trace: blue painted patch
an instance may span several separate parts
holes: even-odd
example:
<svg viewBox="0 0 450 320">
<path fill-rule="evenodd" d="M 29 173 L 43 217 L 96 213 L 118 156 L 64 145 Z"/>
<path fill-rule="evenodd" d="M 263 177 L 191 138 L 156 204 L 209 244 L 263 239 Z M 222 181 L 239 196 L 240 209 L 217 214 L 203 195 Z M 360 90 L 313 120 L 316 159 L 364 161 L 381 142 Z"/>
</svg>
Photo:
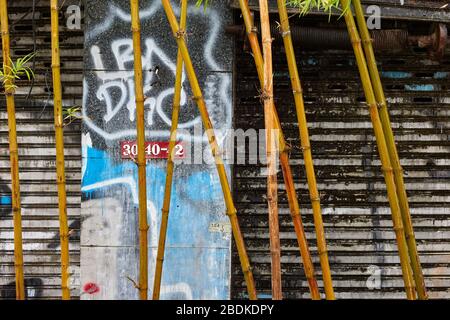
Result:
<svg viewBox="0 0 450 320">
<path fill-rule="evenodd" d="M 267 293 L 257 293 L 257 297 L 258 299 L 267 300 L 272 300 L 272 295 Z M 245 299 L 249 299 L 248 293 L 246 292 L 242 294 L 242 297 Z"/>
<path fill-rule="evenodd" d="M 434 78 L 437 79 L 445 79 L 449 77 L 449 72 L 437 72 L 434 74 Z"/>
<path fill-rule="evenodd" d="M 222 211 L 223 197 L 219 180 L 216 173 L 204 168 L 204 170 L 190 171 L 185 175 L 179 175 L 174 179 L 167 239 L 167 249 L 165 269 L 163 275 L 163 283 L 186 283 L 192 289 L 193 299 L 201 299 L 206 291 L 212 299 L 227 299 L 229 292 L 229 275 L 227 267 L 229 260 L 229 239 L 224 238 L 222 233 L 208 231 L 212 222 L 226 221 L 225 210 Z M 99 196 L 97 192 L 107 192 L 110 188 L 118 186 L 123 187 L 134 206 L 138 206 L 137 191 L 138 172 L 136 164 L 131 161 L 116 162 L 107 152 L 88 147 L 87 152 L 86 166 L 82 180 L 82 193 L 88 198 Z M 149 161 L 147 167 L 147 178 L 148 184 L 147 191 L 148 201 L 152 203 L 156 212 L 157 221 L 151 230 L 159 230 L 166 175 L 166 165 L 156 165 L 161 162 Z M 149 222 L 151 222 L 151 214 L 149 209 Z M 179 298 L 187 298 L 182 294 Z"/>
<path fill-rule="evenodd" d="M 0 196 L 0 205 L 5 206 L 12 205 L 12 200 L 11 196 Z"/>
<path fill-rule="evenodd" d="M 434 85 L 430 84 L 415 84 L 411 85 L 405 85 L 405 89 L 409 91 L 435 91 L 436 89 Z"/>
<path fill-rule="evenodd" d="M 397 79 L 401 79 L 410 78 L 412 77 L 412 73 L 408 72 L 394 71 L 384 71 L 386 72 L 381 72 L 382 77 L 386 78 Z"/>
</svg>

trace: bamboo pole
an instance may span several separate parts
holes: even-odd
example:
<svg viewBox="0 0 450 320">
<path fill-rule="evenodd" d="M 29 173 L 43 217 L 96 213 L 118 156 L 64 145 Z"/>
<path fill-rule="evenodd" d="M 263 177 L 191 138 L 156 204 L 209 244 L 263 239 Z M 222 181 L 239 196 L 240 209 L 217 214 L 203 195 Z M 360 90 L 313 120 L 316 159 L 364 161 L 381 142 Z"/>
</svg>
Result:
<svg viewBox="0 0 450 320">
<path fill-rule="evenodd" d="M 8 119 L 9 137 L 10 162 L 11 168 L 12 198 L 12 204 L 14 227 L 14 256 L 15 274 L 16 300 L 25 300 L 24 274 L 23 265 L 22 222 L 21 211 L 20 188 L 18 150 L 15 110 L 15 102 L 14 98 L 15 90 L 13 86 L 13 80 L 7 76 L 11 74 L 10 43 L 7 4 L 7 0 L 0 0 L 0 19 L 2 39 L 3 63 L 3 69 L 6 76 L 4 86 L 7 108 Z"/>
<path fill-rule="evenodd" d="M 290 30 L 290 26 L 286 6 L 285 0 L 277 0 L 280 19 L 281 34 L 283 39 L 294 98 L 299 126 L 302 150 L 303 152 L 307 178 L 314 218 L 316 222 L 316 228 L 318 247 L 323 274 L 324 287 L 327 299 L 334 300 L 335 298 L 328 258 L 326 243 L 320 205 L 320 198 L 317 186 L 309 136 L 308 127 L 305 110 L 302 90 L 294 49 Z"/>
<path fill-rule="evenodd" d="M 175 149 L 177 136 L 177 130 L 179 118 L 182 84 L 183 66 L 183 59 L 180 51 L 178 48 L 174 95 L 173 102 L 173 106 L 172 121 L 169 146 L 169 156 L 167 166 L 167 172 L 166 177 L 164 198 L 162 210 L 162 219 L 161 223 L 155 273 L 155 277 L 153 291 L 153 300 L 160 300 L 160 289 L 161 285 L 164 256 L 170 206 L 173 178 Z M 187 0 L 182 0 L 181 5 L 180 30 L 186 30 L 187 10 L 188 5 Z"/>
<path fill-rule="evenodd" d="M 59 208 L 60 232 L 61 254 L 61 276 L 62 300 L 70 300 L 69 275 L 68 269 L 70 265 L 69 258 L 69 236 L 67 212 L 66 184 L 65 171 L 64 146 L 64 131 L 62 104 L 62 95 L 60 67 L 59 32 L 59 23 L 58 0 L 51 0 L 51 32 L 52 54 L 53 91 L 54 93 L 54 118 L 56 149 L 56 166 L 57 176 L 58 196 L 59 200 L 58 204 Z"/>
<path fill-rule="evenodd" d="M 290 211 L 292 217 L 300 252 L 303 260 L 303 265 L 310 290 L 311 298 L 315 300 L 320 300 L 320 295 L 311 256 L 300 213 L 298 198 L 295 189 L 294 181 L 289 161 L 289 150 L 285 141 L 275 106 L 272 107 L 274 114 L 276 129 L 278 130 L 280 141 L 279 140 L 280 161 L 287 194 Z M 264 86 L 263 58 L 257 35 L 257 32 L 249 9 L 247 0 L 239 0 L 241 10 L 244 21 L 249 42 L 250 43 L 261 87 Z"/>
<path fill-rule="evenodd" d="M 130 0 L 134 55 L 134 75 L 136 103 L 137 135 L 137 147 L 138 151 L 137 158 L 139 189 L 139 229 L 140 235 L 139 239 L 140 245 L 140 257 L 139 280 L 139 294 L 141 300 L 148 300 L 148 230 L 149 228 L 147 220 L 147 202 L 146 167 L 145 142 L 145 125 L 144 102 L 142 61 L 141 44 L 141 33 L 139 11 L 139 0 Z"/>
<path fill-rule="evenodd" d="M 264 68 L 264 83 L 262 97 L 264 105 L 266 136 L 267 174 L 267 197 L 269 213 L 269 231 L 270 241 L 271 265 L 272 300 L 282 300 L 281 262 L 281 254 L 279 232 L 278 197 L 277 170 L 277 163 L 276 158 L 277 150 L 275 138 L 277 134 L 274 127 L 275 121 L 273 107 L 274 103 L 273 92 L 273 77 L 272 54 L 272 40 L 270 28 L 269 10 L 267 0 L 259 0 L 263 50 Z"/>
<path fill-rule="evenodd" d="M 247 287 L 249 298 L 253 300 L 257 299 L 256 289 L 250 264 L 247 254 L 243 238 L 241 233 L 231 192 L 223 161 L 222 161 L 219 148 L 203 96 L 189 53 L 185 40 L 185 31 L 180 28 L 169 0 L 161 0 L 168 20 L 177 43 L 182 55 L 186 71 L 202 120 L 203 124 L 205 128 L 215 161 L 224 197 L 225 202 L 233 233 Z"/>
<path fill-rule="evenodd" d="M 386 99 L 377 66 L 372 44 L 372 40 L 367 26 L 360 0 L 352 0 L 355 11 L 358 27 L 361 34 L 362 42 L 366 57 L 372 83 L 376 100 L 379 107 L 380 118 L 383 128 L 384 133 L 391 162 L 393 167 L 393 171 L 403 224 L 405 229 L 405 234 L 412 266 L 415 283 L 419 299 L 423 300 L 428 298 L 426 290 L 424 278 L 418 253 L 416 241 L 410 214 L 409 205 L 403 178 L 403 170 L 401 166 L 399 157 L 392 128 Z"/>
<path fill-rule="evenodd" d="M 386 184 L 393 222 L 398 248 L 407 298 L 411 300 L 416 299 L 415 291 L 412 276 L 412 272 L 408 254 L 408 247 L 406 241 L 400 209 L 396 191 L 396 187 L 394 179 L 393 171 L 383 130 L 378 111 L 377 104 L 368 69 L 363 50 L 361 44 L 361 40 L 350 7 L 350 0 L 341 0 L 342 7 L 347 9 L 344 13 L 345 20 L 354 51 L 359 70 L 362 83 L 370 113 L 374 129 Z"/>
</svg>

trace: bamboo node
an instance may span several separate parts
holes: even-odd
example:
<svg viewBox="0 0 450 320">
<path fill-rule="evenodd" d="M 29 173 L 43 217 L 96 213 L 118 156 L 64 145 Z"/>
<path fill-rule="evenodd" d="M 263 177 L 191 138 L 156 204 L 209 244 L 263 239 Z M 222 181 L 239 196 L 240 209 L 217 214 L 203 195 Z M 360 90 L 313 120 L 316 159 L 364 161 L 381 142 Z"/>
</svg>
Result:
<svg viewBox="0 0 450 320">
<path fill-rule="evenodd" d="M 273 95 L 268 94 L 266 90 L 263 90 L 261 94 L 258 96 L 262 103 L 264 103 L 264 101 L 268 100 L 273 98 Z"/>
<path fill-rule="evenodd" d="M 394 226 L 393 228 L 395 232 L 402 232 L 402 234 L 404 229 L 403 226 Z"/>
<path fill-rule="evenodd" d="M 373 38 L 368 38 L 370 39 L 364 39 L 363 42 L 365 44 L 371 44 L 375 41 L 374 40 Z"/>
<path fill-rule="evenodd" d="M 147 227 L 139 228 L 139 232 L 140 231 L 143 232 L 141 231 L 147 232 L 149 230 L 149 226 L 145 226 Z"/>
<path fill-rule="evenodd" d="M 290 153 L 292 149 L 293 149 L 292 144 L 289 143 L 285 141 L 284 144 L 284 149 L 279 151 L 287 153 L 288 158 L 290 158 Z"/>
<path fill-rule="evenodd" d="M 382 103 L 378 103 L 377 101 L 377 106 L 378 110 L 381 110 L 385 105 L 385 104 L 381 102 Z"/>
<path fill-rule="evenodd" d="M 60 234 L 60 239 L 63 240 L 69 239 L 70 235 L 70 233 L 63 233 L 65 234 Z"/>
<path fill-rule="evenodd" d="M 392 167 L 382 167 L 382 171 L 386 173 L 392 173 L 394 171 Z"/>
<path fill-rule="evenodd" d="M 184 38 L 186 34 L 186 30 L 180 28 L 175 34 L 175 37 L 178 39 Z"/>
<path fill-rule="evenodd" d="M 249 31 L 250 34 L 253 33 L 257 34 L 258 32 L 258 28 L 256 26 L 252 26 L 250 32 Z"/>
<path fill-rule="evenodd" d="M 280 31 L 281 36 L 284 38 L 288 36 L 290 36 L 291 32 L 291 30 L 289 29 L 285 31 Z"/>
<path fill-rule="evenodd" d="M 366 102 L 367 106 L 371 109 L 375 108 L 378 109 L 378 104 L 377 104 Z"/>
<path fill-rule="evenodd" d="M 199 95 L 201 96 L 192 96 L 192 100 L 196 102 L 203 100 L 203 96 Z"/>
<path fill-rule="evenodd" d="M 352 39 L 351 42 L 353 44 L 360 45 L 361 43 L 361 39 Z"/>
<path fill-rule="evenodd" d="M 242 266 L 243 273 L 245 274 L 250 273 L 252 273 L 253 269 L 251 265 L 249 264 L 245 266 Z"/>
<path fill-rule="evenodd" d="M 298 211 L 291 211 L 291 217 L 294 218 L 300 217 L 301 218 L 300 212 Z"/>
<path fill-rule="evenodd" d="M 293 94 L 295 95 L 299 95 L 303 94 L 303 90 L 301 89 L 297 90 L 293 90 Z"/>
<path fill-rule="evenodd" d="M 302 145 L 300 149 L 303 151 L 306 151 L 311 149 L 311 146 L 309 145 Z"/>
<path fill-rule="evenodd" d="M 397 167 L 399 168 L 393 168 L 393 172 L 396 173 L 402 174 L 404 171 L 402 167 Z"/>
</svg>

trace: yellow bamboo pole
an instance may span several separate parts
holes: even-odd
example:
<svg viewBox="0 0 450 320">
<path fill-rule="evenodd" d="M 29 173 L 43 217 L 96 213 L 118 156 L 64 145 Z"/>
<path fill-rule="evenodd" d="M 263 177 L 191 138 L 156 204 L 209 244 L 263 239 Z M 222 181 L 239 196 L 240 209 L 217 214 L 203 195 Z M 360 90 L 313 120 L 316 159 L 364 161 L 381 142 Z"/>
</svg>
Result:
<svg viewBox="0 0 450 320">
<path fill-rule="evenodd" d="M 199 83 L 189 53 L 185 40 L 185 31 L 180 28 L 169 0 L 161 0 L 168 20 L 177 43 L 182 55 L 186 71 L 192 90 L 196 102 L 205 128 L 215 161 L 224 197 L 225 202 L 233 233 L 247 287 L 249 298 L 253 300 L 257 299 L 256 289 L 250 264 L 247 254 L 243 238 L 241 233 L 231 192 L 223 161 L 222 161 L 219 148 Z"/>
<path fill-rule="evenodd" d="M 306 171 L 308 184 L 316 228 L 318 248 L 323 274 L 324 287 L 327 299 L 331 300 L 335 299 L 333 286 L 328 258 L 327 249 L 324 230 L 320 205 L 320 198 L 317 186 L 313 161 L 310 142 L 302 90 L 294 49 L 290 30 L 290 26 L 286 6 L 285 0 L 277 0 L 280 19 L 281 34 L 283 38 L 284 44 L 293 91 L 299 126 L 300 136 Z"/>
<path fill-rule="evenodd" d="M 146 167 L 145 142 L 145 125 L 144 102 L 142 61 L 141 42 L 141 32 L 139 12 L 139 0 L 130 0 L 134 55 L 134 75 L 136 103 L 137 137 L 137 147 L 138 151 L 137 158 L 139 189 L 139 228 L 140 236 L 139 235 L 140 248 L 139 286 L 138 287 L 141 300 L 148 300 L 148 230 L 149 228 L 147 218 L 147 202 Z"/>
<path fill-rule="evenodd" d="M 406 241 L 400 209 L 396 191 L 396 187 L 394 179 L 393 171 L 383 130 L 378 111 L 377 104 L 369 73 L 363 50 L 361 44 L 361 40 L 353 16 L 352 12 L 349 6 L 351 0 L 341 0 L 341 4 L 343 8 L 348 8 L 344 13 L 345 20 L 354 51 L 359 70 L 362 83 L 370 113 L 374 129 L 386 184 L 393 222 L 398 248 L 407 298 L 411 300 L 416 299 L 415 289 L 412 277 L 412 272 L 408 254 L 408 247 Z"/>
<path fill-rule="evenodd" d="M 14 225 L 14 256 L 15 274 L 16 296 L 16 300 L 25 300 L 25 295 L 23 261 L 22 226 L 20 191 L 17 135 L 15 111 L 15 102 L 14 98 L 15 90 L 13 86 L 13 80 L 8 76 L 11 74 L 10 45 L 9 26 L 8 21 L 7 0 L 0 0 L 0 19 L 2 39 L 3 63 L 3 70 L 6 76 L 4 86 L 7 108 L 8 119 L 9 137 L 10 162 L 11 168 L 12 198 L 12 205 Z"/>
<path fill-rule="evenodd" d="M 406 239 L 408 247 L 416 288 L 419 299 L 423 300 L 428 298 L 422 269 L 417 249 L 417 246 L 410 213 L 407 195 L 403 177 L 403 170 L 401 166 L 394 135 L 391 125 L 387 103 L 380 77 L 372 44 L 372 40 L 367 26 L 360 0 L 352 0 L 355 11 L 358 26 L 361 36 L 363 46 L 365 53 L 376 100 L 379 107 L 380 118 L 382 125 L 393 170 L 398 198 L 404 226 Z"/>
<path fill-rule="evenodd" d="M 51 28 L 52 60 L 53 88 L 54 96 L 54 119 L 56 146 L 56 166 L 57 176 L 58 196 L 59 200 L 58 204 L 59 208 L 60 232 L 61 256 L 61 276 L 62 300 L 70 300 L 69 275 L 68 269 L 70 265 L 69 258 L 69 236 L 67 212 L 66 184 L 64 150 L 64 131 L 62 104 L 62 95 L 60 67 L 59 32 L 59 23 L 58 0 L 51 0 Z"/>
<path fill-rule="evenodd" d="M 274 127 L 275 123 L 273 105 L 274 105 L 273 90 L 273 76 L 272 53 L 272 40 L 270 28 L 269 10 L 267 0 L 259 0 L 264 64 L 264 83 L 262 96 L 264 103 L 265 124 L 266 132 L 267 177 L 267 197 L 269 213 L 269 230 L 270 240 L 271 266 L 272 300 L 282 300 L 281 260 L 281 254 L 279 232 L 278 198 L 277 169 L 277 163 L 276 159 L 277 151 L 276 143 L 275 139 L 277 135 Z"/>
<path fill-rule="evenodd" d="M 167 172 L 166 177 L 164 198 L 162 210 L 162 219 L 161 223 L 155 273 L 155 277 L 153 291 L 153 300 L 160 300 L 160 291 L 165 250 L 166 239 L 170 206 L 173 179 L 175 150 L 177 135 L 177 130 L 179 118 L 182 84 L 183 66 L 183 59 L 180 51 L 178 48 L 177 60 L 173 106 L 172 121 L 169 146 L 169 156 L 167 166 Z M 187 10 L 188 5 L 187 0 L 182 0 L 181 5 L 180 30 L 186 30 Z"/>
<path fill-rule="evenodd" d="M 273 107 L 275 122 L 275 127 L 279 133 L 280 164 L 282 169 L 290 210 L 296 234 L 300 252 L 303 260 L 303 265 L 310 290 L 312 299 L 316 300 L 320 300 L 320 295 L 311 256 L 300 213 L 299 204 L 291 169 L 289 162 L 289 149 L 285 141 L 275 106 Z M 262 89 L 264 85 L 263 58 L 257 35 L 257 31 L 254 24 L 248 4 L 247 0 L 239 0 L 241 10 L 244 21 L 249 42 L 250 43 L 257 71 Z"/>
</svg>

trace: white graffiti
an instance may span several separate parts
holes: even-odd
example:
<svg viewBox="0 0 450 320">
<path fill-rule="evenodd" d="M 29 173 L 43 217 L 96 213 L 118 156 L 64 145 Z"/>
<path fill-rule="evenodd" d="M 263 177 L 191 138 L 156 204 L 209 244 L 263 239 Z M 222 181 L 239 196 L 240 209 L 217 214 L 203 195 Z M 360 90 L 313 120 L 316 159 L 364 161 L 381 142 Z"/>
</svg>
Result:
<svg viewBox="0 0 450 320">
<path fill-rule="evenodd" d="M 90 54 L 93 64 L 94 73 L 98 80 L 95 96 L 103 110 L 103 120 L 105 124 L 117 118 L 123 119 L 123 114 L 119 112 L 126 108 L 130 124 L 130 128 L 111 129 L 112 126 L 101 125 L 90 119 L 84 107 L 83 114 L 86 126 L 106 140 L 115 140 L 132 137 L 136 135 L 134 122 L 136 109 L 135 104 L 133 61 L 133 43 L 131 38 L 117 39 L 111 43 L 110 54 L 102 54 L 100 46 L 95 44 L 90 46 Z M 175 61 L 164 52 L 153 38 L 146 38 L 143 42 L 143 55 L 142 59 L 144 74 L 144 88 L 147 125 L 154 130 L 148 130 L 149 137 L 157 137 L 166 138 L 170 136 L 171 115 L 163 109 L 171 109 L 172 98 L 174 91 L 173 84 L 163 88 L 159 87 L 158 71 L 164 70 L 165 75 L 169 74 L 172 79 L 164 79 L 165 83 L 175 79 L 176 66 Z M 204 86 L 205 92 L 205 99 L 219 141 L 223 140 L 223 132 L 231 126 L 231 104 L 230 93 L 231 77 L 228 73 L 218 72 L 207 76 Z M 209 23 L 208 38 L 204 46 L 204 61 L 208 69 L 212 71 L 224 71 L 212 56 L 220 29 L 220 17 L 214 9 L 207 9 L 207 15 L 200 17 Z M 130 22 L 130 15 L 112 4 L 109 10 L 109 16 L 100 24 L 90 29 L 87 33 L 87 39 L 94 41 L 95 37 L 112 27 L 117 19 L 123 22 Z M 156 13 L 161 14 L 164 22 L 165 16 L 159 2 L 153 2 L 150 7 L 141 11 L 141 19 L 150 19 L 155 17 Z M 190 118 L 179 124 L 180 129 L 191 128 L 202 121 L 196 110 Z M 185 74 L 183 74 L 183 86 L 180 105 L 185 106 L 190 102 L 185 87 L 189 85 Z M 192 15 L 204 15 L 204 11 L 193 6 L 190 10 Z M 86 106 L 89 88 L 85 79 L 84 88 L 84 105 Z M 206 141 L 204 135 L 193 137 L 194 141 Z M 155 117 L 166 126 L 156 125 Z M 111 64 L 110 55 L 112 53 L 114 68 Z M 107 58 L 108 67 L 104 67 Z M 181 141 L 187 137 L 180 136 Z M 175 12 L 178 13 L 179 9 L 175 7 Z"/>
</svg>

